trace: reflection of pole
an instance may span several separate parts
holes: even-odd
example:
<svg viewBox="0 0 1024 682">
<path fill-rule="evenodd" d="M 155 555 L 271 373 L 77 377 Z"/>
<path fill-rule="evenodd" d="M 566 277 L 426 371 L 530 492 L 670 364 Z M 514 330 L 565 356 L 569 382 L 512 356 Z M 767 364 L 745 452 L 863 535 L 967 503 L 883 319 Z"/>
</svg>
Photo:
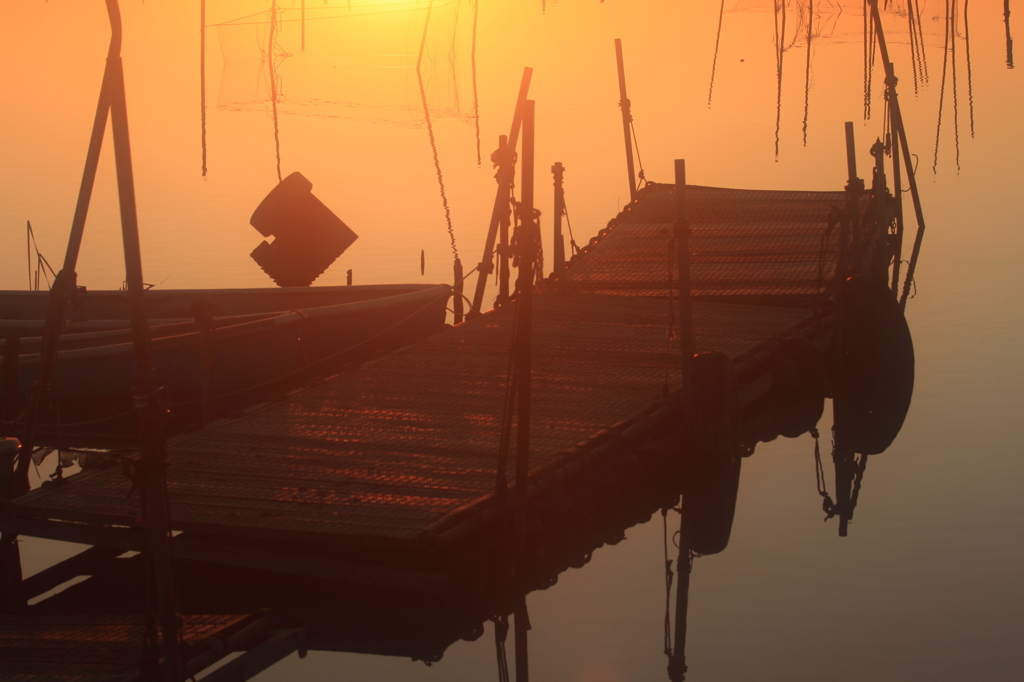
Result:
<svg viewBox="0 0 1024 682">
<path fill-rule="evenodd" d="M 626 94 L 626 86 L 621 39 L 616 38 L 615 43 L 620 99 L 620 106 L 622 115 L 630 193 L 630 201 L 635 200 L 637 195 L 631 134 L 631 118 L 630 102 Z"/>
<path fill-rule="evenodd" d="M 921 247 L 925 226 L 922 207 L 916 181 L 916 177 L 907 139 L 896 89 L 897 79 L 894 74 L 893 64 L 889 59 L 886 42 L 882 29 L 877 0 L 871 0 L 871 8 L 874 15 L 879 47 L 886 74 L 886 84 L 890 92 L 889 104 L 893 120 L 893 128 L 899 132 L 899 139 L 914 207 L 918 228 L 912 253 L 900 300 L 901 310 L 905 308 Z"/>
<path fill-rule="evenodd" d="M 556 162 L 551 169 L 554 176 L 554 213 L 553 217 L 554 233 L 553 249 L 554 253 L 554 274 L 556 278 L 561 279 L 565 264 L 564 239 L 562 233 L 562 218 L 565 211 L 563 182 L 564 168 L 560 162 Z"/>
<path fill-rule="evenodd" d="M 515 619 L 515 653 L 517 682 L 526 682 L 529 678 L 526 642 L 529 625 L 525 607 L 529 461 L 531 409 L 532 361 L 532 293 L 534 285 L 534 264 L 540 243 L 538 226 L 534 216 L 533 172 L 534 168 L 534 101 L 527 100 L 524 107 L 523 124 L 522 193 L 518 260 L 519 260 L 516 356 L 518 376 L 517 445 L 515 494 L 516 573 L 518 592 Z"/>
<path fill-rule="evenodd" d="M 1010 27 L 1010 7 L 1009 0 L 1004 0 L 1004 16 L 1005 30 L 1006 52 L 1006 60 L 1007 68 L 1012 69 L 1014 68 L 1013 54 L 1013 44 Z"/>
<path fill-rule="evenodd" d="M 515 637 L 514 646 L 516 678 L 516 682 L 528 682 L 529 678 L 528 653 L 528 631 L 530 627 L 526 605 L 525 594 L 518 594 L 516 598 L 516 604 L 514 612 L 514 631 Z"/>
<path fill-rule="evenodd" d="M 893 252 L 893 260 L 891 284 L 891 289 L 894 296 L 898 294 L 899 277 L 902 257 L 902 247 L 904 231 L 904 221 L 902 197 L 902 184 L 900 154 L 900 131 L 892 122 L 890 125 L 892 137 L 891 141 L 896 221 L 896 237 Z M 892 110 L 890 106 L 890 118 L 892 118 Z"/>
<path fill-rule="evenodd" d="M 305 22 L 306 18 L 305 13 L 305 0 L 301 0 L 301 51 L 305 52 L 305 36 L 306 30 Z"/>
<path fill-rule="evenodd" d="M 675 628 L 672 653 L 668 665 L 668 674 L 671 682 L 683 682 L 687 670 L 685 653 L 688 605 L 688 594 L 692 567 L 690 557 L 689 539 L 687 535 L 687 525 L 685 517 L 685 505 L 682 505 L 679 540 L 679 552 L 677 562 L 677 582 L 675 624 Z"/>
<path fill-rule="evenodd" d="M 492 256 L 501 214 L 508 206 L 508 199 L 502 195 L 502 189 L 500 183 L 496 195 L 482 259 L 478 267 L 478 277 L 469 316 L 474 316 L 480 314 L 488 276 L 493 270 Z M 514 151 L 516 147 L 526 99 L 532 74 L 532 68 L 526 66 L 524 70 L 507 146 L 510 153 Z"/>
<path fill-rule="evenodd" d="M 837 425 L 835 438 L 836 442 L 833 458 L 835 468 L 836 512 L 839 517 L 839 537 L 846 537 L 848 533 L 848 524 L 852 517 L 852 508 L 851 487 L 855 474 L 855 453 L 845 445 L 845 435 L 842 426 L 842 405 L 837 406 L 834 401 L 834 412 L 840 412 L 833 418 Z"/>
<path fill-rule="evenodd" d="M 206 96 L 205 63 L 206 27 L 205 16 L 206 0 L 201 0 L 200 5 L 201 20 L 200 41 L 201 112 L 201 135 L 202 157 L 202 176 L 205 177 L 207 173 L 206 119 Z"/>
</svg>

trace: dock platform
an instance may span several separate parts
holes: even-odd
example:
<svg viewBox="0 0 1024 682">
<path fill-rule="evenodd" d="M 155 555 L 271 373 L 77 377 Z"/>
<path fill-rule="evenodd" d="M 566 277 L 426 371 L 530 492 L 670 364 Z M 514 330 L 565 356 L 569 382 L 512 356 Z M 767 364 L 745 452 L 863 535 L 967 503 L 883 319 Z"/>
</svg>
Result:
<svg viewBox="0 0 1024 682">
<path fill-rule="evenodd" d="M 403 349 L 340 373 L 244 414 L 168 441 L 167 479 L 174 553 L 182 558 L 434 592 L 446 591 L 451 573 L 442 557 L 493 533 L 499 521 L 496 472 L 515 308 L 512 303 Z M 648 446 L 679 428 L 680 350 L 674 338 L 675 312 L 671 241 L 676 191 L 672 185 L 651 185 L 569 262 L 565 275 L 534 297 L 533 411 L 530 462 L 530 498 L 557 495 L 599 461 L 628 467 L 638 446 Z M 829 216 L 846 201 L 844 193 L 734 190 L 688 186 L 696 350 L 727 354 L 733 367 L 733 406 L 737 413 L 771 393 L 780 337 L 801 337 L 824 351 L 829 341 L 831 318 L 826 301 L 835 266 L 837 237 Z M 145 548 L 134 484 L 119 466 L 87 471 L 5 503 L 0 521 L 2 531 L 135 550 Z M 663 446 L 656 456 L 664 460 L 685 458 L 685 452 L 665 452 Z M 509 488 L 515 480 L 514 462 L 505 471 Z"/>
</svg>

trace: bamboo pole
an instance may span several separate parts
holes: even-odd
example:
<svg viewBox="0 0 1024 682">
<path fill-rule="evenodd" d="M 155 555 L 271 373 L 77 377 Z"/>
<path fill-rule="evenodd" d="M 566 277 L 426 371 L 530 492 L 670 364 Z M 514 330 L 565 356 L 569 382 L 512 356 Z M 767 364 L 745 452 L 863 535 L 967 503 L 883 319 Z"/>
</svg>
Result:
<svg viewBox="0 0 1024 682">
<path fill-rule="evenodd" d="M 460 259 L 456 258 L 454 262 L 453 308 L 454 324 L 460 324 L 464 318 L 464 302 L 463 298 L 464 284 L 463 267 Z"/>
<path fill-rule="evenodd" d="M 680 327 L 679 337 L 682 368 L 682 386 L 684 401 L 684 419 L 688 424 L 692 416 L 693 401 L 692 370 L 692 359 L 694 348 L 692 317 L 690 258 L 689 250 L 690 230 L 686 198 L 686 181 L 685 160 L 677 159 L 675 163 L 676 203 L 676 219 L 674 229 L 674 236 L 676 241 L 678 278 Z"/>
<path fill-rule="evenodd" d="M 481 314 L 482 303 L 488 277 L 493 270 L 492 256 L 494 249 L 501 213 L 507 206 L 508 199 L 503 197 L 502 189 L 500 183 L 496 195 L 482 259 L 478 266 L 478 276 L 473 299 L 469 313 L 469 318 Z M 532 75 L 532 68 L 525 66 L 507 145 L 510 150 L 514 150 L 517 144 L 523 113 Z"/>
<path fill-rule="evenodd" d="M 514 149 L 510 149 L 508 143 L 508 136 L 500 135 L 497 154 L 499 165 L 497 172 L 499 187 L 498 191 L 502 208 L 499 218 L 499 231 L 497 255 L 498 259 L 498 282 L 499 288 L 496 302 L 498 306 L 507 304 L 510 298 L 510 275 L 509 230 L 511 226 L 511 203 L 514 166 L 512 160 L 514 156 Z"/>
<path fill-rule="evenodd" d="M 554 265 L 554 274 L 557 279 L 561 279 L 565 266 L 565 255 L 564 238 L 562 232 L 562 218 L 565 211 L 563 180 L 565 167 L 557 161 L 551 168 L 554 178 L 554 212 L 553 217 L 554 235 L 553 239 Z"/>
<path fill-rule="evenodd" d="M 515 618 L 515 654 L 517 682 L 527 682 L 529 678 L 526 642 L 529 626 L 525 608 L 525 582 L 528 521 L 528 499 L 532 384 L 532 317 L 534 277 L 534 264 L 540 243 L 538 226 L 534 218 L 534 100 L 526 100 L 523 117 L 522 200 L 521 232 L 519 260 L 517 311 L 517 350 L 516 354 L 518 390 L 515 502 L 516 556 L 516 576 L 519 595 Z"/>
<path fill-rule="evenodd" d="M 162 407 L 152 361 L 149 327 L 145 312 L 143 279 L 122 62 L 119 54 L 108 60 L 112 78 L 110 110 L 126 270 L 126 279 L 132 331 L 135 366 L 133 396 L 140 413 L 144 487 L 146 502 L 143 511 L 144 523 L 149 534 L 148 545 L 154 561 L 163 662 L 162 676 L 166 682 L 180 682 L 184 671 L 178 642 L 179 626 L 175 606 L 170 545 L 170 534 L 164 465 L 165 450 Z M 106 0 L 111 26 L 120 43 L 121 19 L 117 0 Z"/>
<path fill-rule="evenodd" d="M 635 202 L 637 194 L 634 165 L 631 130 L 632 119 L 630 102 L 627 96 L 622 46 L 621 39 L 615 38 L 615 45 L 620 99 L 620 105 L 622 116 L 630 194 L 630 200 Z"/>
</svg>

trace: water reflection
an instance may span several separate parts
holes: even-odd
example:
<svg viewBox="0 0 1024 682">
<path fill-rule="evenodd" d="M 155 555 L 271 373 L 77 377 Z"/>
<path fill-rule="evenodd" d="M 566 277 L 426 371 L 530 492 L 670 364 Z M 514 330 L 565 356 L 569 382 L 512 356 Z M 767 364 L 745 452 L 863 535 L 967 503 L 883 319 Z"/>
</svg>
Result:
<svg viewBox="0 0 1024 682">
<path fill-rule="evenodd" d="M 743 460 L 753 455 L 759 443 L 814 432 L 825 407 L 828 374 L 823 354 L 807 340 L 784 339 L 773 371 L 773 389 L 740 414 L 731 413 L 729 395 L 714 378 L 728 367 L 723 355 L 699 355 L 695 379 L 708 390 L 699 405 L 695 431 L 687 435 L 675 430 L 637 448 L 687 456 L 643 457 L 644 465 L 596 472 L 597 481 L 543 502 L 543 524 L 533 522 L 522 563 L 517 561 L 511 515 L 496 533 L 476 540 L 449 555 L 433 554 L 425 548 L 407 568 L 447 575 L 442 587 L 436 581 L 418 589 L 399 589 L 192 561 L 176 562 L 176 585 L 180 613 L 268 613 L 276 628 L 303 628 L 309 650 L 392 656 L 431 663 L 440 661 L 456 642 L 479 640 L 488 628 L 494 631 L 497 679 L 528 680 L 526 594 L 553 587 L 569 569 L 585 567 L 603 546 L 619 544 L 628 530 L 661 514 L 664 531 L 665 641 L 668 680 L 684 680 L 687 671 L 686 636 L 691 581 L 700 582 L 700 558 L 726 551 L 732 532 Z M 145 614 L 149 597 L 145 588 L 146 559 L 143 555 L 116 556 L 116 551 L 90 565 L 87 578 L 31 606 L 8 605 L 12 610 L 43 614 Z M 839 445 L 835 457 L 837 491 L 835 509 L 843 535 L 856 505 L 867 456 L 853 457 L 853 450 Z M 837 444 L 845 438 L 855 449 L 875 437 L 837 427 Z M 301 541 L 279 545 L 277 549 L 291 551 L 296 563 L 305 561 Z M 379 571 L 389 571 L 389 551 L 375 552 Z M 515 629 L 514 666 L 508 661 L 508 630 Z M 248 544 L 238 539 L 225 550 L 244 554 Z M 478 680 L 491 674 L 477 670 Z"/>
</svg>

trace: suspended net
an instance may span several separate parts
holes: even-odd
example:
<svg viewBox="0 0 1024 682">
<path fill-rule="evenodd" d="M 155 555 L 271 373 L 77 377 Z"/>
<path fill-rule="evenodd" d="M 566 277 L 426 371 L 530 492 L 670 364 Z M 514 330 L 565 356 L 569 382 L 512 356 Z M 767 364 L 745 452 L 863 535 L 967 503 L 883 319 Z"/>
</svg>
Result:
<svg viewBox="0 0 1024 682">
<path fill-rule="evenodd" d="M 218 108 L 263 111 L 272 97 L 271 78 L 275 84 L 278 109 L 284 113 L 314 116 L 352 118 L 415 125 L 422 123 L 424 100 L 432 116 L 450 116 L 471 120 L 473 111 L 471 72 L 473 13 L 472 0 L 334 0 L 330 2 L 307 0 L 304 13 L 299 0 L 279 0 L 260 12 L 214 25 L 223 60 L 223 73 L 217 97 Z"/>
</svg>

